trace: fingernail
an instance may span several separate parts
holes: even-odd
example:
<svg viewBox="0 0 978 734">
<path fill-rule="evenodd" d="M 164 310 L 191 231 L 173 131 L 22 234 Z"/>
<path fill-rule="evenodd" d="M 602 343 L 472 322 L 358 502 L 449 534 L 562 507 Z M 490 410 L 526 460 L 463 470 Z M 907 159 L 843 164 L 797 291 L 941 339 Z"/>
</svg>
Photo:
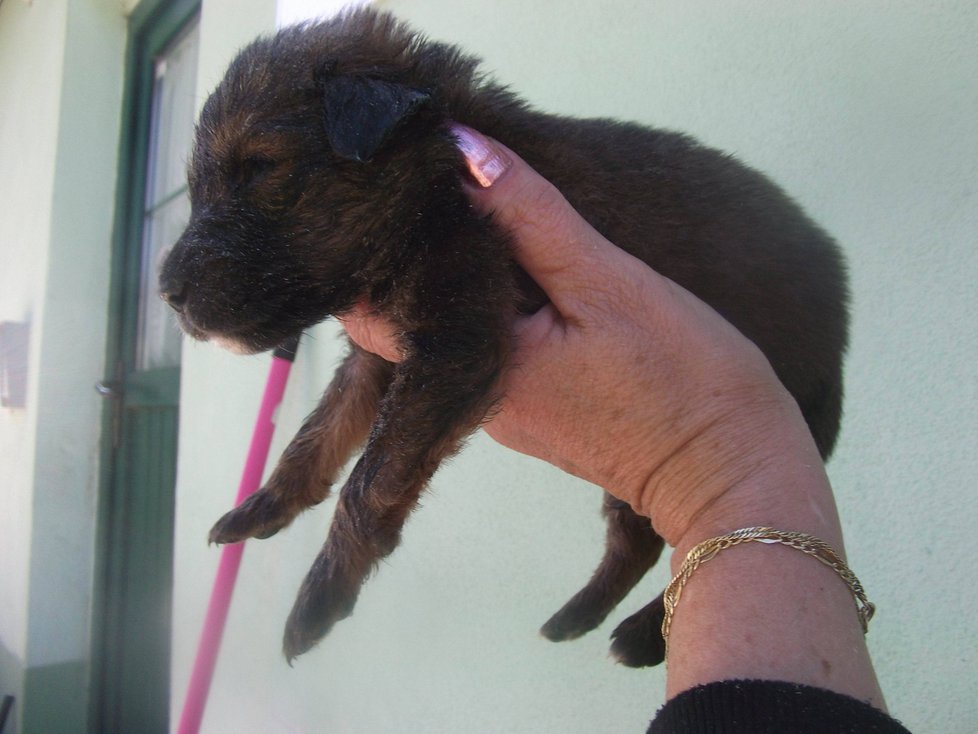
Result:
<svg viewBox="0 0 978 734">
<path fill-rule="evenodd" d="M 469 127 L 456 123 L 451 123 L 450 130 L 455 137 L 458 149 L 463 153 L 470 173 L 479 185 L 487 189 L 512 166 L 512 161 L 503 153 L 487 138 Z"/>
</svg>

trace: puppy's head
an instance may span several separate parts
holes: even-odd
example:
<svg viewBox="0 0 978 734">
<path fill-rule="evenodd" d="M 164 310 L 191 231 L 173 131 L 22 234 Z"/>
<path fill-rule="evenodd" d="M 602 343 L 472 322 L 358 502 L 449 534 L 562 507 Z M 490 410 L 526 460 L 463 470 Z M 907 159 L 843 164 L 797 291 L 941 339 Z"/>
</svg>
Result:
<svg viewBox="0 0 978 734">
<path fill-rule="evenodd" d="M 349 309 L 361 295 L 381 300 L 404 257 L 401 236 L 426 205 L 426 197 L 439 179 L 457 175 L 458 158 L 444 125 L 446 114 L 434 86 L 419 83 L 430 70 L 471 75 L 470 64 L 445 46 L 424 43 L 388 16 L 361 11 L 326 22 L 289 28 L 244 48 L 205 104 L 198 123 L 188 178 L 192 209 L 189 225 L 164 262 L 160 277 L 161 296 L 177 311 L 183 329 L 198 339 L 212 339 L 237 351 L 253 352 L 271 348 L 330 315 Z M 449 71 L 437 58 L 448 54 L 456 67 Z"/>
</svg>

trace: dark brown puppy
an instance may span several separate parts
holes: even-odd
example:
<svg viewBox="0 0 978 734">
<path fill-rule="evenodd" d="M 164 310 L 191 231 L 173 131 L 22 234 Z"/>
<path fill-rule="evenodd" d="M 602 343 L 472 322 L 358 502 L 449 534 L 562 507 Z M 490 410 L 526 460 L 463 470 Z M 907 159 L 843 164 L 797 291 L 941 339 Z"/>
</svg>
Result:
<svg viewBox="0 0 978 734">
<path fill-rule="evenodd" d="M 339 620 L 350 614 L 365 577 L 398 543 L 402 524 L 435 470 L 482 421 L 499 397 L 495 389 L 511 353 L 510 323 L 517 311 L 539 305 L 539 294 L 513 265 L 506 233 L 470 208 L 460 184 L 464 167 L 446 123 L 463 122 L 509 145 L 562 191 L 571 204 L 606 237 L 704 299 L 760 346 L 799 403 L 823 455 L 829 455 L 838 430 L 842 396 L 841 362 L 846 343 L 846 289 L 843 265 L 834 244 L 786 195 L 762 175 L 682 135 L 606 120 L 579 120 L 542 114 L 479 74 L 477 60 L 450 46 L 426 41 L 387 16 L 363 9 L 324 23 L 289 28 L 244 48 L 202 110 L 190 172 L 191 221 L 163 267 L 160 289 L 190 334 L 250 352 L 269 349 L 364 298 L 398 327 L 406 359 L 396 366 L 351 345 L 348 356 L 263 489 L 216 523 L 210 539 L 223 543 L 270 536 L 327 495 L 340 469 L 357 448 L 367 443 L 340 494 L 329 536 L 300 591 L 284 635 L 288 659 L 308 650 Z M 589 583 L 543 627 L 553 640 L 573 638 L 597 626 L 655 561 L 664 543 L 625 503 L 606 497 L 608 533 L 605 556 Z M 654 664 L 662 659 L 660 599 L 619 625 L 613 650 L 628 665 Z"/>
</svg>

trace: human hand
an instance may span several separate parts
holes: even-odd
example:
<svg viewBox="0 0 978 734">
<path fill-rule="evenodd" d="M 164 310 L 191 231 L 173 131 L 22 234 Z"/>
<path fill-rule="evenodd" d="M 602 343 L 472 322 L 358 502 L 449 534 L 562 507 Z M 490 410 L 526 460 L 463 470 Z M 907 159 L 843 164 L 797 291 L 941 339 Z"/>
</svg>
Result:
<svg viewBox="0 0 978 734">
<path fill-rule="evenodd" d="M 652 519 L 655 530 L 675 546 L 697 520 L 777 461 L 788 438 L 805 460 L 820 469 L 821 463 L 796 405 L 758 349 L 702 301 L 607 241 L 572 209 L 559 192 L 504 146 L 464 127 L 455 130 L 476 184 L 466 184 L 473 205 L 514 236 L 514 258 L 548 295 L 549 303 L 533 315 L 518 318 L 514 325 L 516 356 L 501 385 L 503 400 L 485 429 L 500 444 L 542 459 L 602 487 Z M 391 329 L 364 304 L 341 319 L 350 337 L 362 347 L 397 362 L 401 353 Z"/>
<path fill-rule="evenodd" d="M 471 202 L 514 236 L 514 258 L 551 299 L 539 312 L 514 320 L 515 360 L 503 377 L 501 406 L 484 429 L 501 444 L 544 460 L 600 486 L 651 519 L 654 529 L 678 551 L 673 556 L 674 572 L 693 545 L 737 528 L 764 525 L 811 533 L 844 554 L 841 529 L 822 461 L 796 403 L 779 381 L 762 353 L 705 303 L 607 241 L 571 208 L 560 193 L 505 147 L 463 127 L 456 134 L 477 185 L 467 185 Z M 831 570 L 790 549 L 740 548 L 719 556 L 685 593 L 683 607 L 671 627 L 667 696 L 717 680 L 760 679 L 784 680 L 836 690 L 886 709 L 848 591 Z M 364 304 L 342 318 L 349 335 L 361 346 L 397 362 L 400 352 L 392 330 Z"/>
</svg>

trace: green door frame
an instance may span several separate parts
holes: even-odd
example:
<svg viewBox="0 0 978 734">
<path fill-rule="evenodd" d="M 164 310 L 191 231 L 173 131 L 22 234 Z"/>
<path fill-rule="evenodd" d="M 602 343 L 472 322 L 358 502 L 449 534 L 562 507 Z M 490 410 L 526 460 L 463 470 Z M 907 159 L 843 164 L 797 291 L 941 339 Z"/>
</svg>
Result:
<svg viewBox="0 0 978 734">
<path fill-rule="evenodd" d="M 133 731 L 148 734 L 168 732 L 169 696 L 169 619 L 172 588 L 173 507 L 176 461 L 176 422 L 179 398 L 179 366 L 137 371 L 135 363 L 143 220 L 154 81 L 154 60 L 198 12 L 201 0 L 142 0 L 129 19 L 110 289 L 106 364 L 110 372 L 100 389 L 107 398 L 103 419 L 94 612 L 89 732 L 95 733 Z M 152 491 L 139 491 L 141 482 L 154 484 Z M 154 446 L 145 445 L 152 435 Z"/>
</svg>

